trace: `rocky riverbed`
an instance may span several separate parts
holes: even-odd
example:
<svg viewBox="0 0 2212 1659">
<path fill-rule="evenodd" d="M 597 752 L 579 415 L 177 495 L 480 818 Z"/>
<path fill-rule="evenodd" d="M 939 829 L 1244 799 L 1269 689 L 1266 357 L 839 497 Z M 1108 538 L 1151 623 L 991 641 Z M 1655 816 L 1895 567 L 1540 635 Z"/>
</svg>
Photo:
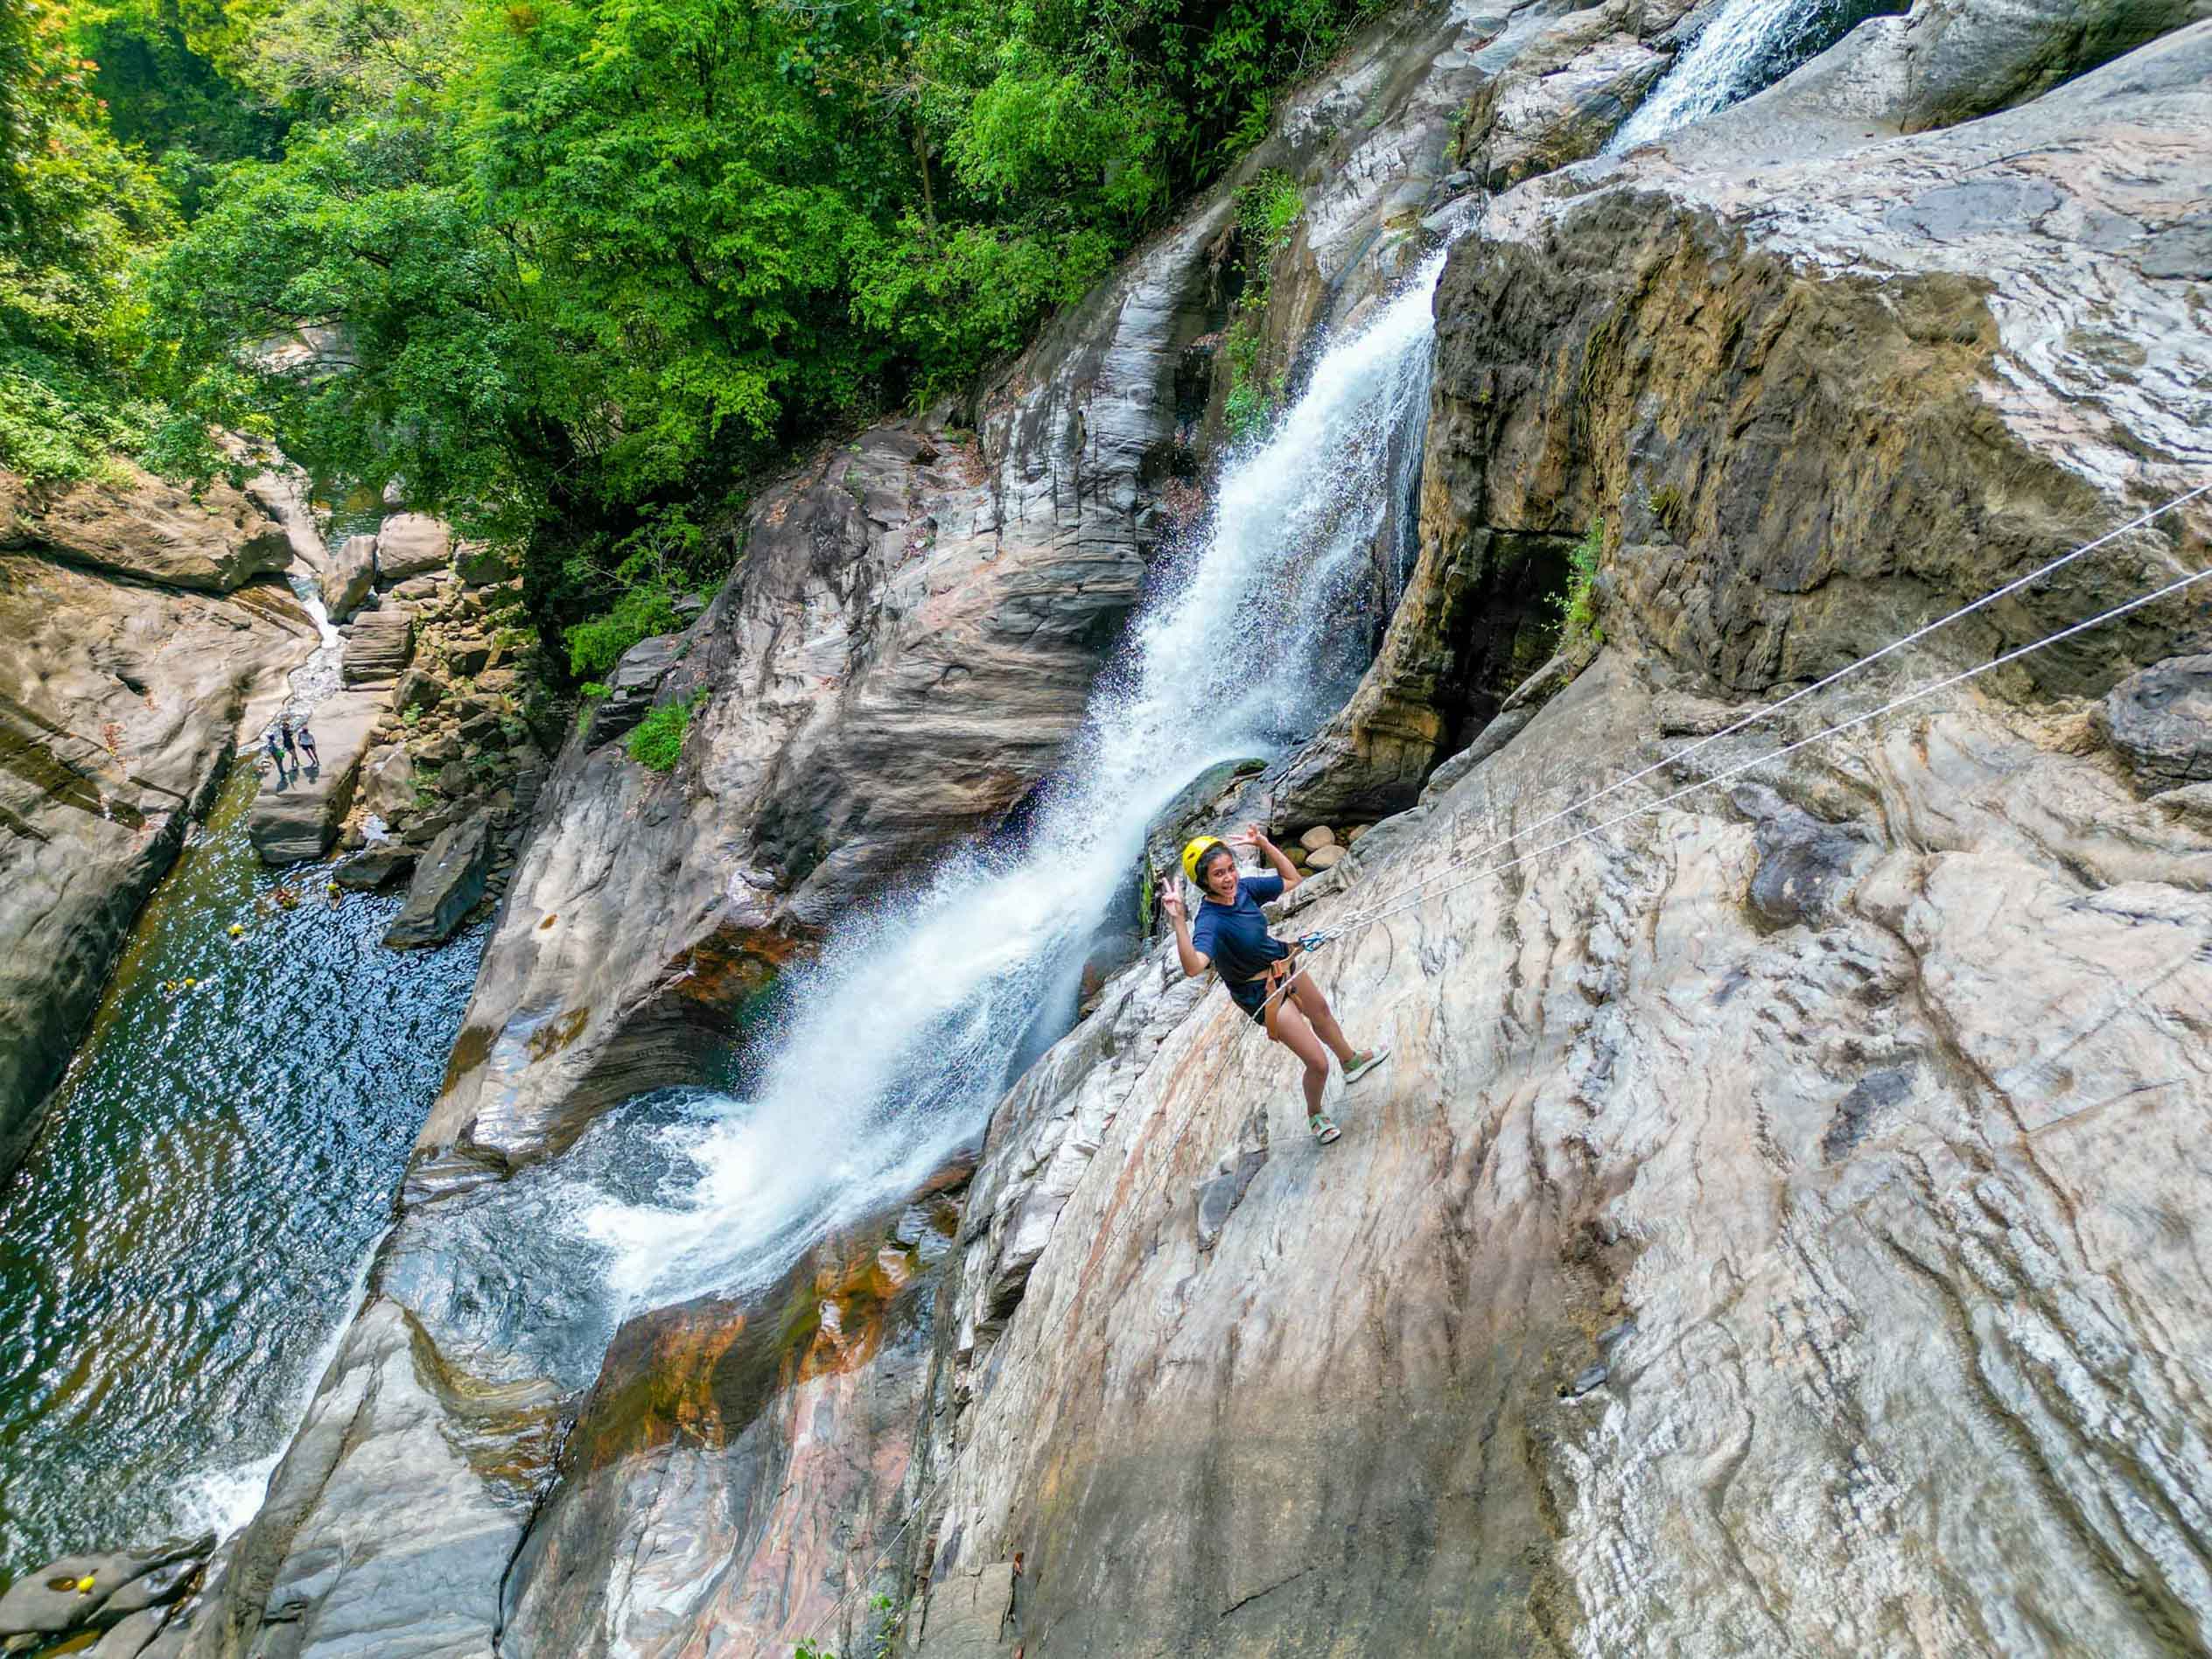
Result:
<svg viewBox="0 0 2212 1659">
<path fill-rule="evenodd" d="M 888 424 L 820 456 L 755 508 L 746 564 L 683 634 L 640 646 L 553 765 L 368 1293 L 257 1515 L 161 1640 L 189 1653 L 786 1653 L 803 1636 L 843 1651 L 2145 1652 L 2212 1642 L 2206 1523 L 2198 1106 L 2212 1091 L 2212 812 L 2202 586 L 1760 766 L 1756 758 L 2212 564 L 2212 498 L 2200 497 L 1746 732 L 1731 726 L 1907 633 L 2211 480 L 2212 25 L 2180 9 L 1924 4 L 1871 22 L 1748 104 L 1618 157 L 1599 152 L 1680 53 L 1689 7 L 1404 10 L 1280 110 L 1274 137 L 969 407 Z M 1395 284 L 1455 235 L 1436 284 L 1424 415 L 1371 456 L 1408 486 L 1375 529 L 1367 675 L 1338 712 L 1256 769 L 1228 762 L 1155 824 L 1154 840 L 1266 816 L 1312 870 L 1276 930 L 1342 929 L 1313 965 L 1358 1040 L 1390 1038 L 1390 1066 L 1342 1097 L 1336 1146 L 1305 1138 L 1292 1067 L 1209 981 L 1180 976 L 1139 899 L 1063 1035 L 928 1174 L 759 1279 L 656 1306 L 611 1277 L 609 1214 L 712 1200 L 685 1090 L 757 1066 L 802 963 L 864 896 L 1025 813 L 1082 723 L 1121 623 L 1206 528 L 1207 492 L 1241 463 L 1223 440 L 1228 328 L 1249 327 L 1291 402 Z M 1256 323 L 1233 310 L 1234 190 L 1267 168 L 1297 178 L 1306 202 Z M 674 772 L 640 768 L 614 739 L 648 705 L 695 710 Z M 1591 788 L 1649 766 L 1594 812 L 1569 811 Z"/>
</svg>

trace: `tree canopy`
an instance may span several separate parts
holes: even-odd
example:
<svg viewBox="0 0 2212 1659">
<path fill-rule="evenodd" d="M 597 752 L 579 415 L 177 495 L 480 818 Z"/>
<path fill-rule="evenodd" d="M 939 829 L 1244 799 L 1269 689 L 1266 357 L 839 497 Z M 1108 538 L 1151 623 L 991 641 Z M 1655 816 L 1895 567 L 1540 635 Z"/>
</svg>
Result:
<svg viewBox="0 0 2212 1659">
<path fill-rule="evenodd" d="M 1333 49 L 1364 0 L 130 0 L 67 15 L 1 0 L 0 78 L 10 168 L 5 212 L 46 226 L 33 256 L 0 269 L 1 374 L 38 343 L 37 385 L 129 380 L 141 412 L 94 435 L 185 460 L 184 435 L 217 424 L 269 432 L 321 478 L 372 483 L 402 474 L 412 498 L 528 549 L 533 604 L 548 632 L 577 626 L 638 582 L 697 580 L 717 556 L 695 525 L 791 446 L 874 412 L 958 387 L 1086 290 L 1173 200 L 1216 174 L 1264 131 L 1274 91 Z M 0 462 L 39 466 L 10 442 L 0 426 Z"/>
</svg>

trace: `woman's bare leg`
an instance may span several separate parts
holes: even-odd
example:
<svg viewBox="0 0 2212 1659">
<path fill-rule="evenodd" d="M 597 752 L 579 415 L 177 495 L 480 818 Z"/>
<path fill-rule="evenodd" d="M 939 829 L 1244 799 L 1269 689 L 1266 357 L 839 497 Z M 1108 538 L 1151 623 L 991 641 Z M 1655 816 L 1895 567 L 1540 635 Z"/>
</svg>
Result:
<svg viewBox="0 0 2212 1659">
<path fill-rule="evenodd" d="M 1315 1035 L 1348 1068 L 1358 1054 L 1349 1044 L 1334 1014 L 1325 995 L 1310 973 L 1298 978 L 1283 1000 L 1293 1000 L 1306 1017 Z"/>
<path fill-rule="evenodd" d="M 1270 1009 L 1267 1031 L 1270 1039 L 1290 1049 L 1306 1067 L 1302 1082 L 1309 1116 L 1320 1114 L 1328 1077 L 1327 1052 L 1292 997 L 1286 995 Z"/>
</svg>

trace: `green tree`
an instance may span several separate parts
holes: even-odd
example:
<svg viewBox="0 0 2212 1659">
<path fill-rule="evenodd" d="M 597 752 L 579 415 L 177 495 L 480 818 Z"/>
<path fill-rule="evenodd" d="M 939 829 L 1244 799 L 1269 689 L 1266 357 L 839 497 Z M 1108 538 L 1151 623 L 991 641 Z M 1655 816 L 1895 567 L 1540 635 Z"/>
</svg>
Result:
<svg viewBox="0 0 2212 1659">
<path fill-rule="evenodd" d="M 134 399 L 124 370 L 144 341 L 146 313 L 134 282 L 144 256 L 173 230 L 173 209 L 150 167 L 114 139 L 91 85 L 96 66 L 73 50 L 66 15 L 19 0 L 0 0 L 0 465 L 36 477 L 80 478 L 102 471 L 112 451 L 148 442 L 160 412 Z"/>
</svg>

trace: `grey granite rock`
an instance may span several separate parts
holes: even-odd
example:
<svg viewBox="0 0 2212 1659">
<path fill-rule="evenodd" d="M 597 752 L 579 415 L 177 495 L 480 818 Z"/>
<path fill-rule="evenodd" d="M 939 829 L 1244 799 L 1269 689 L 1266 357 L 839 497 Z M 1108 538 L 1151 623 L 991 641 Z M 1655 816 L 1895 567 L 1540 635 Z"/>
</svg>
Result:
<svg viewBox="0 0 2212 1659">
<path fill-rule="evenodd" d="M 443 522 L 420 514 L 403 512 L 388 515 L 377 528 L 375 551 L 380 583 L 396 584 L 449 567 L 452 553 L 452 532 Z"/>
<path fill-rule="evenodd" d="M 2098 723 L 2107 740 L 2124 756 L 2141 787 L 2148 793 L 2212 781 L 2212 654 L 2173 658 L 2142 669 L 2112 688 L 2098 708 Z"/>
<path fill-rule="evenodd" d="M 267 769 L 246 822 L 249 841 L 265 864 L 280 866 L 317 859 L 327 852 L 353 801 L 362 763 L 386 706 L 382 692 L 354 690 L 338 693 L 318 705 L 313 720 L 320 759 L 318 766 Z"/>
<path fill-rule="evenodd" d="M 494 841 L 492 816 L 480 810 L 444 831 L 423 855 L 415 871 L 404 906 L 382 938 L 388 948 L 409 948 L 441 942 L 451 936 L 485 892 Z"/>
</svg>

